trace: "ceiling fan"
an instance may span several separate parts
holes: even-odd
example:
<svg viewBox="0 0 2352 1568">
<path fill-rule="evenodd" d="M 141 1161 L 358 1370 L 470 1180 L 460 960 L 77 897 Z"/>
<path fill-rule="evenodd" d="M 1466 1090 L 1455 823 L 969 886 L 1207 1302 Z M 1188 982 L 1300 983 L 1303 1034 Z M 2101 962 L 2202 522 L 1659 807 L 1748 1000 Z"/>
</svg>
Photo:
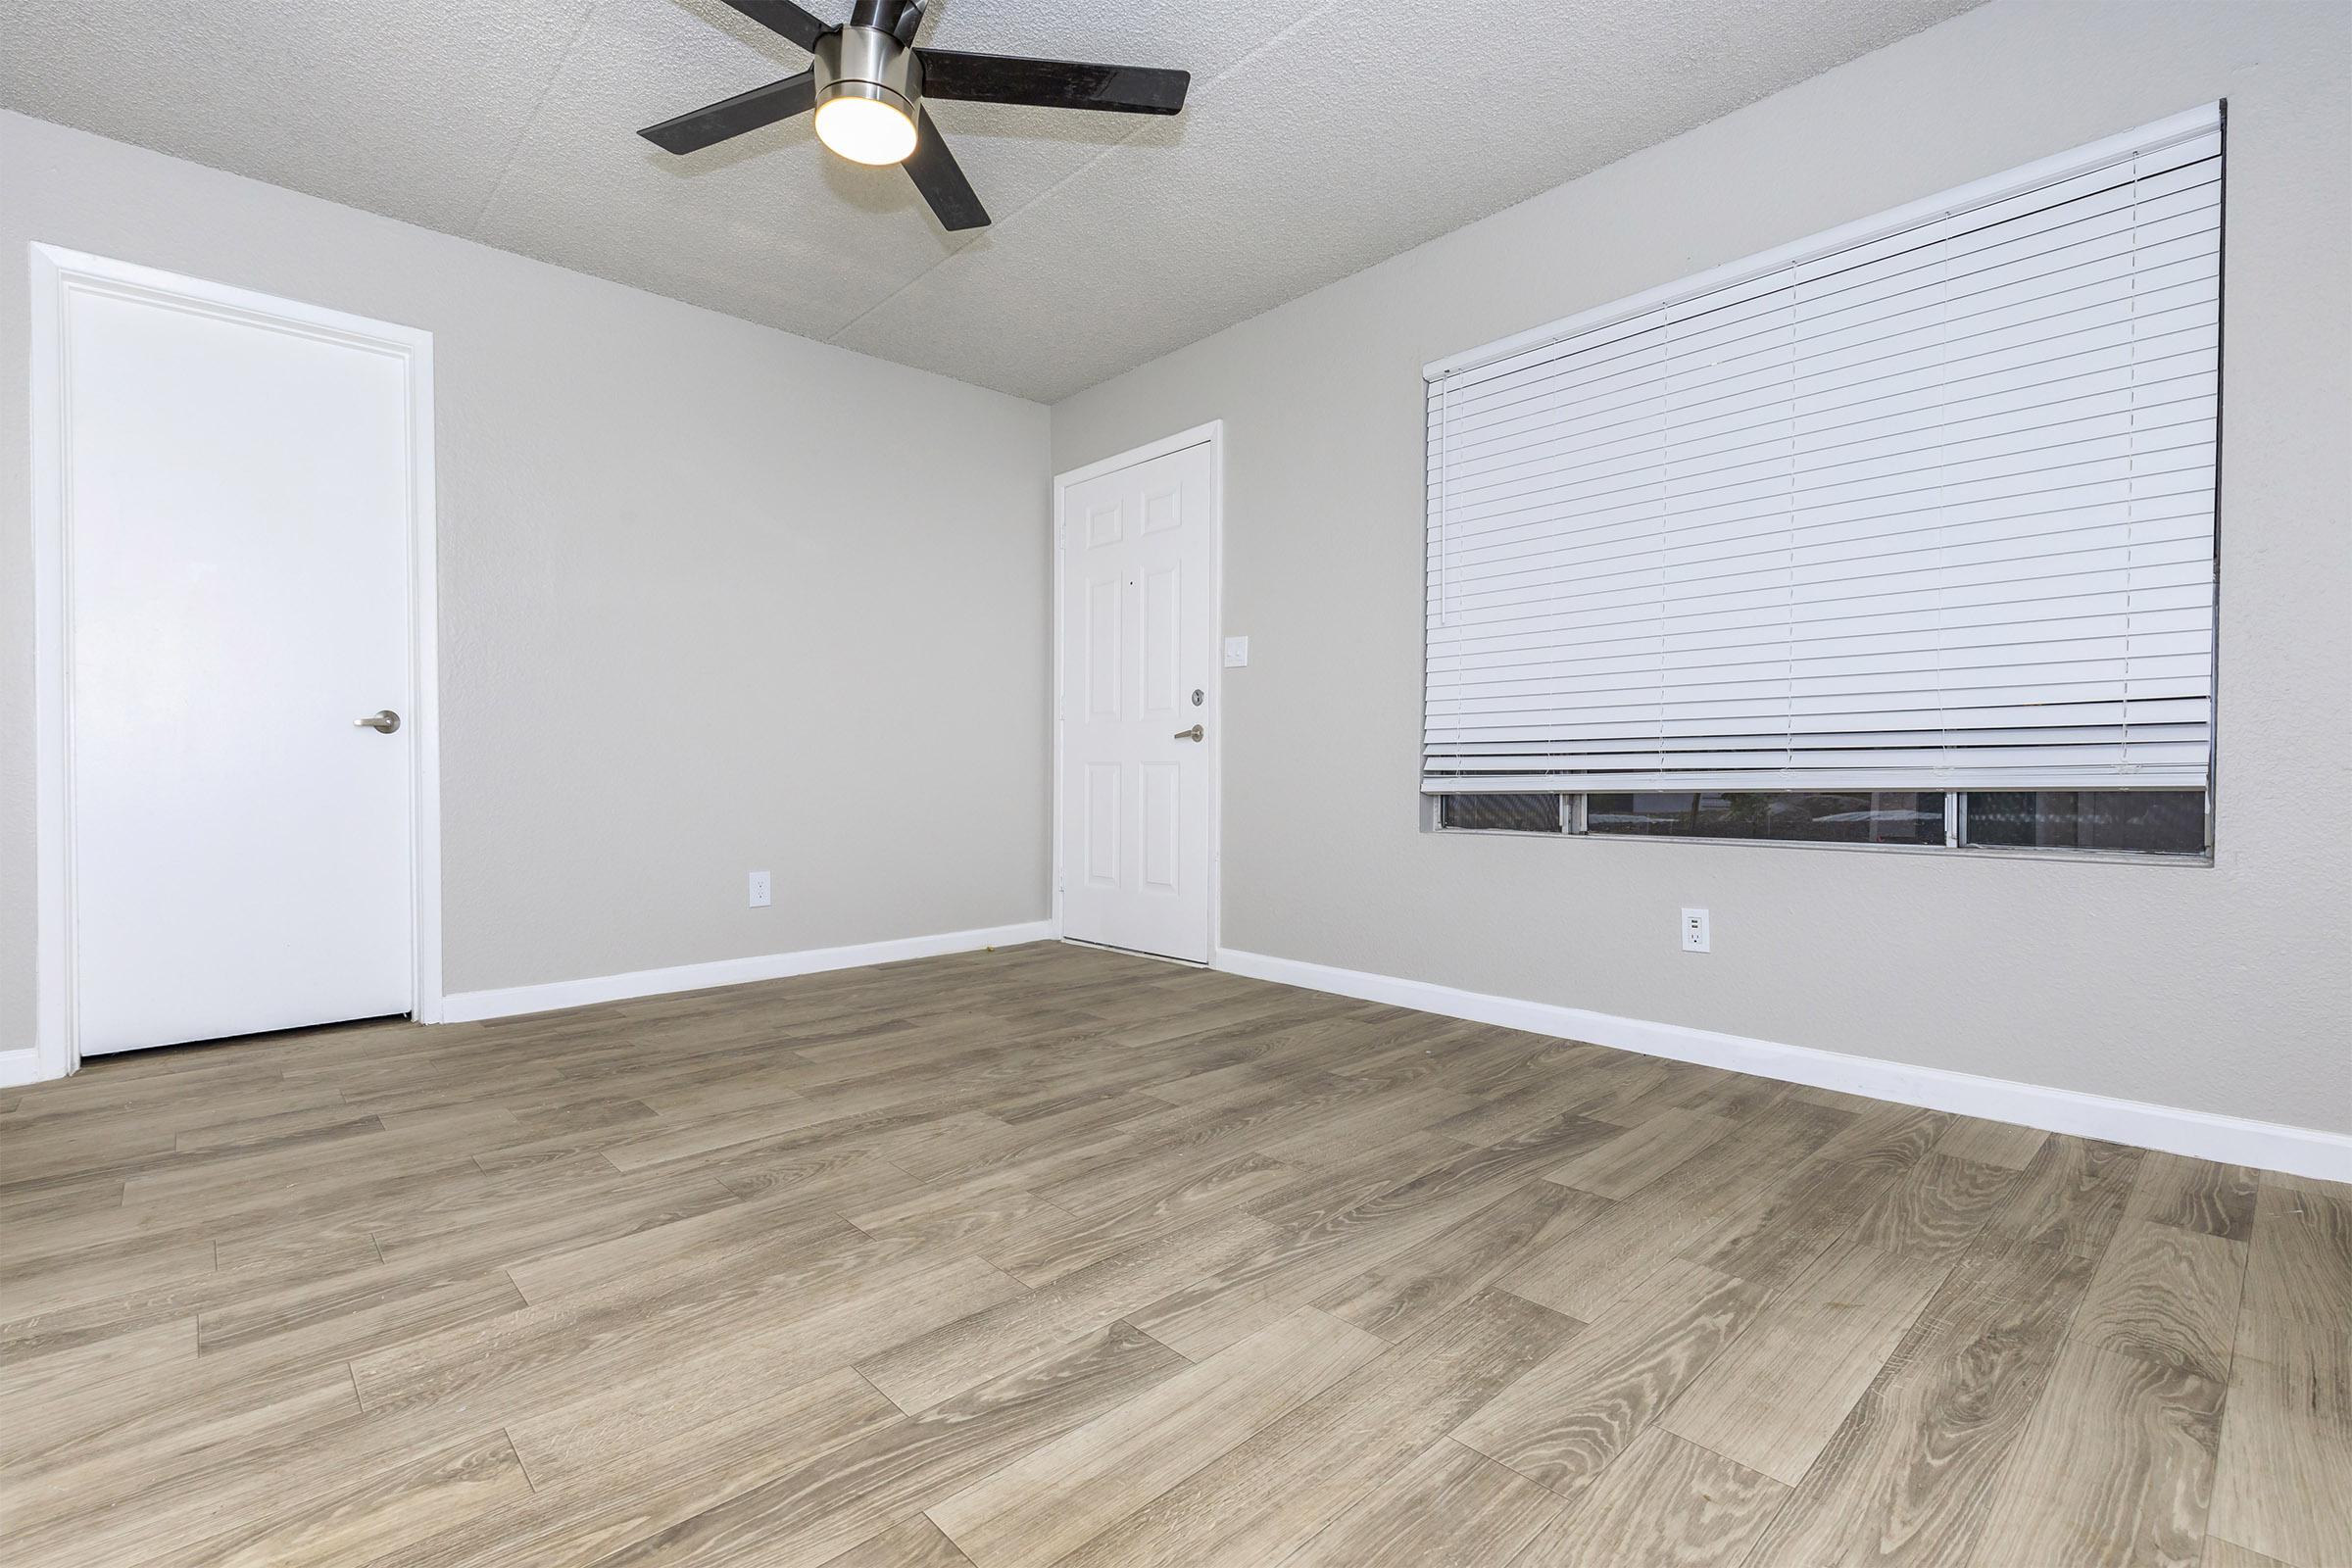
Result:
<svg viewBox="0 0 2352 1568">
<path fill-rule="evenodd" d="M 672 154 L 684 155 L 811 110 L 818 138 L 839 156 L 866 165 L 902 164 L 945 228 L 953 231 L 986 226 L 991 219 L 922 105 L 924 98 L 1161 115 L 1180 112 L 1190 81 L 1189 72 L 969 53 L 914 46 L 924 10 L 921 0 L 856 0 L 849 23 L 831 27 L 790 0 L 725 0 L 733 9 L 814 55 L 810 69 L 646 128 L 640 134 Z"/>
</svg>

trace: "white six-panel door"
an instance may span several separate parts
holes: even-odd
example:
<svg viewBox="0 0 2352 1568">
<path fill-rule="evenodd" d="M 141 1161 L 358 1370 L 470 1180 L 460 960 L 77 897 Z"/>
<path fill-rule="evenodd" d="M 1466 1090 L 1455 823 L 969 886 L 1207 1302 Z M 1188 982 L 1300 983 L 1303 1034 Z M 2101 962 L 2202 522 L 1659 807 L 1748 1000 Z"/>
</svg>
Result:
<svg viewBox="0 0 2352 1568">
<path fill-rule="evenodd" d="M 1213 616 L 1215 533 L 1212 447 L 1204 442 L 1066 485 L 1061 498 L 1060 703 L 1062 733 L 1057 857 L 1064 936 L 1199 963 L 1208 959 L 1213 824 L 1216 634 Z"/>
<path fill-rule="evenodd" d="M 410 359 L 311 325 L 163 289 L 85 287 L 63 294 L 61 448 L 70 628 L 72 976 L 79 1050 L 86 1054 L 411 1010 L 413 997 L 411 529 L 413 470 Z M 402 715 L 390 734 L 355 722 L 386 709 Z"/>
</svg>

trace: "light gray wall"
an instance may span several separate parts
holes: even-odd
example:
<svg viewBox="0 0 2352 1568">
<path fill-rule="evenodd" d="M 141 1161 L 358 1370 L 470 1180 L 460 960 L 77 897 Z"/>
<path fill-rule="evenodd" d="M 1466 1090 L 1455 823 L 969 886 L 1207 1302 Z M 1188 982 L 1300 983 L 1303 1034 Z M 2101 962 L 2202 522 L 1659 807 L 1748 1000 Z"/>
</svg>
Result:
<svg viewBox="0 0 2352 1568">
<path fill-rule="evenodd" d="M 453 993 L 1037 919 L 1047 915 L 1049 492 L 1045 408 L 21 116 L 0 116 L 0 1050 L 31 1044 L 32 941 L 26 242 L 50 242 L 428 329 L 435 334 L 445 835 L 445 985 Z M 775 906 L 746 908 L 745 873 L 772 869 Z"/>
<path fill-rule="evenodd" d="M 1227 428 L 1226 632 L 1251 636 L 1252 665 L 1226 678 L 1222 941 L 1238 949 L 1916 1064 L 2325 1129 L 2352 1130 L 2345 1007 L 2352 961 L 2352 725 L 2346 721 L 2352 566 L 2352 7 L 2332 5 L 1995 2 L 1068 399 L 1053 411 L 1054 466 L 1062 471 L 1214 417 Z M 2230 99 L 2218 863 L 2208 867 L 1599 840 L 1536 841 L 1424 834 L 1416 828 L 1423 363 L 2226 96 Z M 1679 953 L 1674 922 L 1683 905 L 1712 909 L 1713 954 Z M 1378 159 L 1364 166 L 1367 198 L 1378 200 Z"/>
</svg>

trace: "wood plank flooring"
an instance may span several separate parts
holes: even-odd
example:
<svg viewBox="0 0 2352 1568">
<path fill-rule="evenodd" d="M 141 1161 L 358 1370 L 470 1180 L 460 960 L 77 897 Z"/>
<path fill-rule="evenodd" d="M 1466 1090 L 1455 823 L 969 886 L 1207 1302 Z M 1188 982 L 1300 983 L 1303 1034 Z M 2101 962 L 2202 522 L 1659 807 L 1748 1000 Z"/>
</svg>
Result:
<svg viewBox="0 0 2352 1568">
<path fill-rule="evenodd" d="M 1040 945 L 467 1026 L 362 1025 L 109 1059 L 0 1102 L 0 1554 L 10 1564 L 834 1564 L 841 1568 L 1691 1565 L 2254 1565 L 2352 1568 L 2352 1189 L 1895 1106 L 1067 946 Z"/>
</svg>

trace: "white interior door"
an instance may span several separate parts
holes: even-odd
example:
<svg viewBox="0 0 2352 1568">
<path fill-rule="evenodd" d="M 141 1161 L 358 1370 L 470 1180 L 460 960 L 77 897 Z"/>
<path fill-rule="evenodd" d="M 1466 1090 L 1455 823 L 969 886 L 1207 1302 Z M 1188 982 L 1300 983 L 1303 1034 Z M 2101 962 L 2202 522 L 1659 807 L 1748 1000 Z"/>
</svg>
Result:
<svg viewBox="0 0 2352 1568">
<path fill-rule="evenodd" d="M 62 463 L 67 561 L 73 990 L 80 1052 L 95 1054 L 410 1010 L 413 993 L 409 369 L 403 357 L 304 326 L 150 290 L 75 289 L 63 307 Z M 384 709 L 403 716 L 391 734 L 356 722 Z"/>
<path fill-rule="evenodd" d="M 1208 958 L 1216 734 L 1213 600 L 1216 524 L 1211 447 L 1204 442 L 1065 486 L 1062 498 L 1060 615 L 1062 749 L 1057 855 L 1065 937 L 1202 963 Z"/>
</svg>

